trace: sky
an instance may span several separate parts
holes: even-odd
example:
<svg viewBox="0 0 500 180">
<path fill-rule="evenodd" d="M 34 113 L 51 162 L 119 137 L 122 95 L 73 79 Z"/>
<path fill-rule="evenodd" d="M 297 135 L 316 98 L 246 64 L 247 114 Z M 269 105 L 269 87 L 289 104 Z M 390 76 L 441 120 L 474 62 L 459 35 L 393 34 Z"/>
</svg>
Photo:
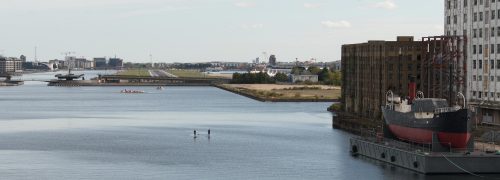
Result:
<svg viewBox="0 0 500 180">
<path fill-rule="evenodd" d="M 150 62 L 150 56 L 156 62 L 192 62 L 225 61 L 249 62 L 258 57 L 267 60 L 269 55 L 275 54 L 279 61 L 308 60 L 312 58 L 322 61 L 333 61 L 341 59 L 341 44 L 360 43 L 369 40 L 395 40 L 397 35 L 411 35 L 417 38 L 443 34 L 444 8 L 444 1 L 439 0 L 215 0 L 0 0 L 0 55 L 17 57 L 23 54 L 33 61 L 36 47 L 38 60 L 64 59 L 64 52 L 73 52 L 76 57 L 119 57 L 130 62 Z"/>
</svg>

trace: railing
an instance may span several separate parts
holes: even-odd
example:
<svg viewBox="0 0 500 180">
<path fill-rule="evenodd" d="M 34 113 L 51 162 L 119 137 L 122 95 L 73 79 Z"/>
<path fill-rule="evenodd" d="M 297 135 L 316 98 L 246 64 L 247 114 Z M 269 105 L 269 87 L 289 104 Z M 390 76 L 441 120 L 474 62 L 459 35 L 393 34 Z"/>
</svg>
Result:
<svg viewBox="0 0 500 180">
<path fill-rule="evenodd" d="M 436 108 L 434 111 L 435 115 L 436 114 L 451 112 L 455 112 L 461 109 L 458 107 L 445 107 L 443 108 Z"/>
</svg>

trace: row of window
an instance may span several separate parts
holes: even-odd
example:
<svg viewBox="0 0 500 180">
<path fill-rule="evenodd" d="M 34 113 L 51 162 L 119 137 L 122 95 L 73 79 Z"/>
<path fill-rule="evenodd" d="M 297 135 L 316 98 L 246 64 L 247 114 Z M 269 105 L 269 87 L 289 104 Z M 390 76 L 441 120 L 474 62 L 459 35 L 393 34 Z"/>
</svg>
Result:
<svg viewBox="0 0 500 180">
<path fill-rule="evenodd" d="M 500 54 L 500 44 L 497 44 L 495 49 L 495 44 L 491 44 L 489 48 L 489 49 L 487 45 L 484 46 L 484 50 L 486 54 L 488 50 L 489 50 L 490 55 L 491 54 L 495 54 L 495 50 L 496 48 L 496 53 L 499 54 Z M 472 54 L 483 54 L 483 45 L 473 45 L 472 48 Z"/>
<path fill-rule="evenodd" d="M 500 98 L 500 93 L 488 92 L 490 93 L 486 92 L 482 92 L 472 91 L 472 95 L 473 97 L 482 98 L 487 98 L 489 97 L 494 98 L 495 96 L 496 93 L 497 98 Z"/>
<path fill-rule="evenodd" d="M 475 38 L 482 38 L 483 36 L 483 31 L 485 35 L 488 34 L 488 30 L 490 29 L 490 33 L 489 33 L 491 37 L 495 37 L 496 36 L 500 37 L 500 26 L 496 28 L 495 27 L 487 28 L 473 29 L 472 32 L 472 37 Z M 468 33 L 466 32 L 468 31 L 464 30 L 464 34 Z"/>
<path fill-rule="evenodd" d="M 486 80 L 488 79 L 488 76 L 484 76 L 484 79 L 483 76 L 479 75 L 480 76 L 473 75 L 472 78 L 473 81 L 483 81 L 483 79 Z M 489 79 L 490 77 L 489 81 L 494 82 L 495 80 L 495 76 L 490 76 Z M 499 81 L 500 83 L 500 76 L 497 76 L 497 81 Z"/>
<path fill-rule="evenodd" d="M 483 21 L 485 19 L 482 17 L 486 17 L 490 16 L 491 20 L 498 18 L 500 19 L 500 10 L 491 10 L 491 15 L 488 15 L 489 12 L 484 13 L 482 12 L 477 13 L 477 12 L 473 14 L 473 22 Z M 458 17 L 457 15 L 453 15 L 453 24 L 457 24 L 458 22 Z M 468 18 L 467 14 L 463 14 L 463 23 L 467 23 L 468 20 L 467 16 Z M 446 24 L 451 24 L 452 18 L 451 16 L 447 16 Z"/>
<path fill-rule="evenodd" d="M 473 60 L 473 69 L 482 69 L 483 67 L 483 60 Z M 495 60 L 490 60 L 490 69 L 495 69 Z M 500 60 L 496 60 L 496 69 L 500 69 Z M 487 62 L 489 61 L 485 60 L 484 61 L 485 66 L 487 66 Z"/>
<path fill-rule="evenodd" d="M 458 8 L 458 0 L 453 0 L 453 4 L 451 0 L 448 0 L 446 4 L 447 9 L 451 9 L 454 8 L 454 9 Z M 477 0 L 473 0 L 473 5 L 476 6 L 479 4 L 480 5 L 484 5 L 483 1 L 487 4 L 484 4 L 487 5 L 488 6 L 490 1 L 492 2 L 490 3 L 495 3 L 495 0 Z M 463 0 L 463 6 L 466 7 L 468 6 L 468 0 Z M 500 2 L 499 0 L 496 1 Z M 451 6 L 453 5 L 453 7 Z"/>
</svg>

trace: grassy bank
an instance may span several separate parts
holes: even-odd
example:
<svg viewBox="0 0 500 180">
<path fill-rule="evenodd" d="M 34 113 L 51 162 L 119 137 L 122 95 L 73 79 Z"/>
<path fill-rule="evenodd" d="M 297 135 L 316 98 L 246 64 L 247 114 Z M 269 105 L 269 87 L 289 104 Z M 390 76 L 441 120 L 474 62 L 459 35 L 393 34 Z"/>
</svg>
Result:
<svg viewBox="0 0 500 180">
<path fill-rule="evenodd" d="M 326 102 L 339 100 L 340 96 L 340 88 L 338 87 L 317 85 L 313 86 L 297 85 L 287 85 L 265 84 L 225 84 L 221 85 L 224 89 L 262 101 L 273 101 L 277 102 L 281 101 L 296 102 L 306 101 L 311 102 L 318 101 L 322 101 Z"/>
<path fill-rule="evenodd" d="M 148 70 L 146 69 L 129 69 L 131 70 L 126 70 L 118 72 L 116 75 L 131 76 L 150 76 L 150 74 Z"/>
<path fill-rule="evenodd" d="M 197 70 L 175 70 L 169 69 L 171 70 L 166 70 L 167 72 L 177 76 L 180 77 L 197 78 L 204 78 L 206 77 L 205 74 L 204 74 Z"/>
</svg>

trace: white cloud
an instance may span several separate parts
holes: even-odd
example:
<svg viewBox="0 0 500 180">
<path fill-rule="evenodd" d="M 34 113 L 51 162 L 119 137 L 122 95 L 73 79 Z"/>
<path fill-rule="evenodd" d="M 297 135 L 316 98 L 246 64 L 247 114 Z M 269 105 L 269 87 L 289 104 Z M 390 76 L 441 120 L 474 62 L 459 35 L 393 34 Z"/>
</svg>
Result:
<svg viewBox="0 0 500 180">
<path fill-rule="evenodd" d="M 321 4 L 315 3 L 304 3 L 304 8 L 312 9 L 313 8 L 318 8 L 322 5 Z"/>
<path fill-rule="evenodd" d="M 234 4 L 236 7 L 247 8 L 254 7 L 255 5 L 254 3 L 242 2 L 238 2 Z"/>
<path fill-rule="evenodd" d="M 383 0 L 385 1 L 378 2 L 374 4 L 373 5 L 374 8 L 379 8 L 383 9 L 392 10 L 397 8 L 397 6 L 394 2 L 393 0 Z"/>
<path fill-rule="evenodd" d="M 259 23 L 255 24 L 244 24 L 240 26 L 244 29 L 260 29 L 264 28 L 264 25 Z"/>
<path fill-rule="evenodd" d="M 326 27 L 329 28 L 350 28 L 352 26 L 350 22 L 344 20 L 340 21 L 332 21 L 328 20 L 326 21 L 322 21 L 321 24 Z"/>
</svg>

